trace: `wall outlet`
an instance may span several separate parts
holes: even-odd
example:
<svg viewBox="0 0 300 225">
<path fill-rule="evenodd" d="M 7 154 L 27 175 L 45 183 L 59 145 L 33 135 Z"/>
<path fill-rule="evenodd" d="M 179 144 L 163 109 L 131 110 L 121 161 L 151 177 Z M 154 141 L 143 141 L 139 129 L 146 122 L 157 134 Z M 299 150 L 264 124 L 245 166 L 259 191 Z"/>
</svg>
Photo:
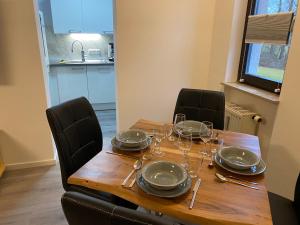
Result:
<svg viewBox="0 0 300 225">
<path fill-rule="evenodd" d="M 101 53 L 100 49 L 88 49 L 88 56 L 95 57 L 101 57 Z"/>
</svg>

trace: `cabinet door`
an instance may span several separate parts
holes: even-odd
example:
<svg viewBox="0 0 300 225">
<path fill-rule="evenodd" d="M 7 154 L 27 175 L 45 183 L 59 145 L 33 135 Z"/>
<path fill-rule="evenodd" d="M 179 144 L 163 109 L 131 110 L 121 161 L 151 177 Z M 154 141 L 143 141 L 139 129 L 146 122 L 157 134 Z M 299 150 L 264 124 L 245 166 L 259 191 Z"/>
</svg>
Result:
<svg viewBox="0 0 300 225">
<path fill-rule="evenodd" d="M 86 66 L 63 66 L 61 67 L 57 67 L 57 77 L 58 83 L 59 97 L 60 103 L 65 101 L 83 96 L 87 98 L 88 98 L 87 80 L 86 73 Z"/>
<path fill-rule="evenodd" d="M 96 33 L 113 32 L 113 7 L 112 0 L 84 0 L 82 1 L 83 25 L 83 29 L 85 33 Z"/>
<path fill-rule="evenodd" d="M 54 33 L 67 33 L 82 32 L 82 0 L 51 0 L 51 6 L 53 25 Z"/>
<path fill-rule="evenodd" d="M 88 83 L 89 95 L 89 99 L 91 103 L 114 103 L 115 101 L 115 79 L 114 70 L 113 66 L 87 66 L 87 75 Z"/>
</svg>

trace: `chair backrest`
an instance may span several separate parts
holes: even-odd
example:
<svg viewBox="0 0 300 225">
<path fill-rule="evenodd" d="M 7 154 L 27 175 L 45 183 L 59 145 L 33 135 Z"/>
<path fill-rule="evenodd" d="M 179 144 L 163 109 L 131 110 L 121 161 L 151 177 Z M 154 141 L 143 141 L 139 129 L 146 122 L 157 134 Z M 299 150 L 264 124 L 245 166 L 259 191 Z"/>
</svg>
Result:
<svg viewBox="0 0 300 225">
<path fill-rule="evenodd" d="M 206 121 L 210 121 L 214 123 L 214 128 L 223 130 L 224 128 L 225 99 L 224 93 L 222 92 L 206 90 L 190 89 L 181 89 L 178 96 L 175 108 L 173 119 L 173 122 L 177 113 L 184 113 L 187 120 Z"/>
<path fill-rule="evenodd" d="M 88 196 L 81 193 L 73 192 L 66 192 L 62 197 L 61 201 L 63 210 L 69 224 L 70 225 L 135 225 L 169 225 L 173 224 L 169 222 L 160 218 L 155 217 L 142 212 L 137 211 L 119 206 L 113 204 L 105 201 Z"/>
<path fill-rule="evenodd" d="M 60 163 L 61 173 L 63 186 L 65 190 L 68 190 L 69 186 L 67 182 L 68 177 L 76 171 L 88 161 L 101 151 L 103 144 L 101 128 L 95 113 L 91 105 L 87 99 L 83 97 L 81 97 L 50 108 L 46 110 L 47 117 L 57 149 Z"/>
<path fill-rule="evenodd" d="M 294 198 L 294 204 L 295 206 L 297 216 L 298 214 L 298 219 L 300 222 L 300 173 L 299 173 L 296 184 Z"/>
</svg>

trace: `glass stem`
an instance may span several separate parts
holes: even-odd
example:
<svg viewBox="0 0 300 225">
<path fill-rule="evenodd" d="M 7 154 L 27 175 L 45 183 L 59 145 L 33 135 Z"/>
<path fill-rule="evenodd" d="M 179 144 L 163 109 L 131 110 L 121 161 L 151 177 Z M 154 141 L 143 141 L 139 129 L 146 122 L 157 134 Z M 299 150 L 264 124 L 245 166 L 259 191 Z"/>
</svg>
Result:
<svg viewBox="0 0 300 225">
<path fill-rule="evenodd" d="M 187 151 L 184 151 L 184 162 L 186 165 L 188 170 L 188 156 Z"/>
</svg>

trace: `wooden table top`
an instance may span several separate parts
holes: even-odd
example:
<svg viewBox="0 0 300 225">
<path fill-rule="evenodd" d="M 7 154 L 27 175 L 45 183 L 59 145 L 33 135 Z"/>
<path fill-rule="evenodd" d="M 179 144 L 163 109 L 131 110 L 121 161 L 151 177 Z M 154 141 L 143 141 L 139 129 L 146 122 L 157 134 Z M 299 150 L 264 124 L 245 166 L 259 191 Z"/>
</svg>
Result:
<svg viewBox="0 0 300 225">
<path fill-rule="evenodd" d="M 201 178 L 202 182 L 197 194 L 194 206 L 192 210 L 188 208 L 192 195 L 191 190 L 184 195 L 173 199 L 168 199 L 151 196 L 145 193 L 135 185 L 130 189 L 121 187 L 122 182 L 132 169 L 135 159 L 117 155 L 107 154 L 106 151 L 121 152 L 109 146 L 104 146 L 103 150 L 76 172 L 68 178 L 68 184 L 79 185 L 93 189 L 108 192 L 148 209 L 161 212 L 179 219 L 198 224 L 209 225 L 273 225 L 271 216 L 267 191 L 263 174 L 249 177 L 243 176 L 242 179 L 257 182 L 260 190 L 255 190 L 229 183 L 220 183 L 215 176 L 216 171 L 227 176 L 230 173 L 216 166 L 212 169 L 207 166 L 209 161 L 205 160 L 198 174 Z M 248 148 L 260 155 L 259 139 L 255 136 L 225 131 L 219 131 L 219 138 L 223 139 L 225 144 L 230 145 L 237 145 Z M 182 153 L 171 143 L 166 141 L 161 144 L 161 149 L 165 152 L 164 156 L 156 159 L 162 160 L 164 159 L 178 161 L 183 160 Z M 161 124 L 145 120 L 140 120 L 131 128 L 136 128 L 143 129 L 147 131 Z M 200 157 L 199 151 L 204 145 L 200 143 L 194 143 L 190 154 L 192 161 L 200 161 Z M 139 153 L 129 153 L 133 155 L 139 155 Z M 192 185 L 193 188 L 195 180 Z"/>
</svg>

